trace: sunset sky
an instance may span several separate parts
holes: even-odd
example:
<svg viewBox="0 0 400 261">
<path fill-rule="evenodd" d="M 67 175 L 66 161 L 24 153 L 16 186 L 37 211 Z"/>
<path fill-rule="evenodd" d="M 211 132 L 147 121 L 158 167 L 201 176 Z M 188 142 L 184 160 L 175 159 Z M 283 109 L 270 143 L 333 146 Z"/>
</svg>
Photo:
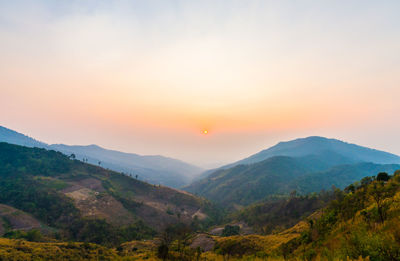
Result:
<svg viewBox="0 0 400 261">
<path fill-rule="evenodd" d="M 206 167 L 237 160 L 266 148 L 282 140 L 315 135 L 325 136 L 400 154 L 400 1 L 211 1 L 0 1 L 0 124 L 48 143 L 83 144 L 97 144 L 107 148 L 142 154 L 159 154 L 176 158 Z"/>
</svg>

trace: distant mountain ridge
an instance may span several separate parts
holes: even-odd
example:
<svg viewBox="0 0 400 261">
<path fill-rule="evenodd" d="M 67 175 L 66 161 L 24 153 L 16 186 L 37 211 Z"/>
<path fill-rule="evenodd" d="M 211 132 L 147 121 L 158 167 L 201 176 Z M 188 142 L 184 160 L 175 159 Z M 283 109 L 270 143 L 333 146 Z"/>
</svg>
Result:
<svg viewBox="0 0 400 261">
<path fill-rule="evenodd" d="M 203 169 L 176 159 L 166 157 L 157 155 L 141 155 L 105 149 L 97 145 L 77 146 L 72 145 L 56 144 L 51 145 L 36 140 L 30 137 L 7 128 L 0 126 L 0 142 L 3 142 L 30 147 L 36 147 L 56 150 L 68 155 L 75 154 L 76 158 L 80 160 L 84 158 L 88 160 L 88 162 L 96 165 L 100 162 L 101 166 L 117 171 L 126 173 L 134 176 L 138 175 L 139 179 L 147 181 L 154 184 L 161 184 L 177 188 L 187 184 L 197 175 L 201 173 Z"/>
<path fill-rule="evenodd" d="M 318 192 L 322 189 L 330 189 L 332 185 L 341 188 L 364 177 L 382 171 L 391 172 L 400 169 L 400 165 L 392 163 L 400 163 L 400 157 L 389 153 L 347 143 L 337 140 L 314 136 L 287 142 L 283 142 L 237 162 L 225 166 L 211 172 L 208 176 L 194 182 L 184 189 L 190 192 L 207 198 L 225 206 L 246 205 L 253 203 L 275 194 L 287 194 L 294 190 L 302 194 L 313 192 Z"/>
<path fill-rule="evenodd" d="M 265 150 L 259 152 L 246 158 L 225 166 L 221 168 L 229 167 L 240 164 L 247 164 L 259 162 L 268 158 L 275 156 L 284 156 L 299 157 L 313 154 L 318 155 L 324 152 L 330 151 L 347 158 L 355 162 L 371 162 L 379 164 L 385 164 L 400 163 L 400 156 L 390 153 L 353 144 L 334 139 L 327 138 L 319 136 L 309 136 L 311 137 L 301 138 L 289 141 L 281 142 Z"/>
<path fill-rule="evenodd" d="M 0 126 L 0 141 L 23 146 L 30 147 L 37 147 L 44 148 L 49 146 L 48 144 L 35 140 L 35 139 L 23 134 L 17 132 L 13 130 Z"/>
</svg>

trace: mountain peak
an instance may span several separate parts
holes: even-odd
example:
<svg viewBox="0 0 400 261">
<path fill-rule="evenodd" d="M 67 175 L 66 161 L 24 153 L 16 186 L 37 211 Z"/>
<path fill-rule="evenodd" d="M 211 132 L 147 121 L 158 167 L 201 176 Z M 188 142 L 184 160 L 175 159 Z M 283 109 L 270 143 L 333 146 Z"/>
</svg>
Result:
<svg viewBox="0 0 400 261">
<path fill-rule="evenodd" d="M 282 156 L 299 157 L 322 154 L 333 154 L 340 155 L 347 158 L 351 161 L 358 162 L 371 162 L 381 164 L 396 163 L 400 163 L 400 157 L 396 155 L 386 152 L 361 146 L 336 139 L 319 136 L 310 136 L 308 137 L 295 139 L 293 140 L 280 142 L 269 148 L 261 151 L 249 157 L 229 165 L 227 166 L 230 167 L 239 164 L 246 164 L 255 163 L 274 156 Z"/>
</svg>

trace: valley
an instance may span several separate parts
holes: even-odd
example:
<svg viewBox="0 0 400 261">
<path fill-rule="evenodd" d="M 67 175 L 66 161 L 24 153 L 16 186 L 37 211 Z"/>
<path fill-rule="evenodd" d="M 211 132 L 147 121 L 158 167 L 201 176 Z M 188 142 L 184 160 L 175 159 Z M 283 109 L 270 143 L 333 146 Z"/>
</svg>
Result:
<svg viewBox="0 0 400 261">
<path fill-rule="evenodd" d="M 294 259 L 307 256 L 307 260 L 318 258 L 366 257 L 379 254 L 379 247 L 384 247 L 387 255 L 397 255 L 396 234 L 387 238 L 386 231 L 397 224 L 397 198 L 400 191 L 399 171 L 400 165 L 394 164 L 397 158 L 389 154 L 373 151 L 387 157 L 381 157 L 378 163 L 366 162 L 336 150 L 323 150 L 310 154 L 298 153 L 298 156 L 274 155 L 260 161 L 248 164 L 242 163 L 214 170 L 205 178 L 185 187 L 185 191 L 144 182 L 134 177 L 75 159 L 56 151 L 36 147 L 32 148 L 0 142 L 0 237 L 0 256 L 5 260 L 23 260 L 36 260 L 35 255 L 47 260 L 63 257 L 72 260 L 90 260 L 97 257 L 106 260 L 163 260 L 240 260 L 248 258 L 255 260 L 273 260 Z M 365 237 L 370 233 L 377 233 L 382 246 L 375 245 L 374 241 L 365 241 L 369 248 L 363 250 L 356 246 L 350 251 L 348 242 L 344 245 L 333 243 L 341 232 L 336 230 L 338 226 L 349 229 L 351 235 Z M 300 151 L 310 152 L 300 146 L 295 146 Z M 360 223 L 347 224 L 350 218 Z M 372 229 L 365 224 L 375 224 Z"/>
</svg>

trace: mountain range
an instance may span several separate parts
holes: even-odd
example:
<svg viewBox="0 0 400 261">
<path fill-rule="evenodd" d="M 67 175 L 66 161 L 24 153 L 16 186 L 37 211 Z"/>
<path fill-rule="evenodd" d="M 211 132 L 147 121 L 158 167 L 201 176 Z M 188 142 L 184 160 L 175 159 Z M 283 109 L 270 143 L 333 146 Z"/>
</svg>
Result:
<svg viewBox="0 0 400 261">
<path fill-rule="evenodd" d="M 269 256 L 292 257 L 325 255 L 343 257 L 373 256 L 375 260 L 398 260 L 399 216 L 400 161 L 397 155 L 321 137 L 310 137 L 282 143 L 242 160 L 212 171 L 210 175 L 189 185 L 185 189 L 202 197 L 176 189 L 144 182 L 131 173 L 123 173 L 106 169 L 106 163 L 115 168 L 134 159 L 138 160 L 137 166 L 143 169 L 150 165 L 151 170 L 177 167 L 168 160 L 162 164 L 151 156 L 142 156 L 107 150 L 95 145 L 85 146 L 49 145 L 5 128 L 0 128 L 0 138 L 8 142 L 0 142 L 0 237 L 0 256 L 10 255 L 13 259 L 25 260 L 27 256 L 41 255 L 46 260 L 60 259 L 60 251 L 67 260 L 103 259 L 107 255 L 111 261 L 130 257 L 141 260 L 159 257 L 167 248 L 167 256 L 174 260 L 196 260 L 204 254 L 212 260 L 233 256 L 265 257 Z M 339 237 L 347 239 L 346 245 L 332 244 L 343 227 L 346 231 Z M 321 242 L 329 242 L 329 250 L 322 246 Z M 382 254 L 396 259 L 379 259 Z M 362 244 L 350 245 L 361 240 Z M 356 241 L 345 235 L 352 235 Z M 376 251 L 385 248 L 385 252 Z"/>
<path fill-rule="evenodd" d="M 105 149 L 97 145 L 75 146 L 60 144 L 49 145 L 4 127 L 0 127 L 0 141 L 31 147 L 36 147 L 59 151 L 67 155 L 74 154 L 75 158 L 86 162 L 129 175 L 153 184 L 160 184 L 175 188 L 180 188 L 228 207 L 238 207 L 245 206 L 277 194 L 288 194 L 294 191 L 299 194 L 305 194 L 330 189 L 334 186 L 340 188 L 370 175 L 383 171 L 392 172 L 400 168 L 400 157 L 390 153 L 353 144 L 334 139 L 314 136 L 281 142 L 269 148 L 243 159 L 213 170 L 204 171 L 197 167 L 182 161 L 161 156 L 146 156 Z"/>
<path fill-rule="evenodd" d="M 67 155 L 74 154 L 76 158 L 81 160 L 85 159 L 89 163 L 100 165 L 115 171 L 123 172 L 136 177 L 138 174 L 138 178 L 153 184 L 160 184 L 171 187 L 178 188 L 188 184 L 198 175 L 205 170 L 188 163 L 175 159 L 157 155 L 140 155 L 132 153 L 127 153 L 103 148 L 97 145 L 79 146 L 59 144 L 54 144 L 50 145 L 7 128 L 0 126 L 0 142 L 5 142 L 30 147 L 36 147 L 59 151 Z"/>
<path fill-rule="evenodd" d="M 184 189 L 190 192 L 204 197 L 226 206 L 244 206 L 262 200 L 269 196 L 277 194 L 288 194 L 293 191 L 302 194 L 317 192 L 323 189 L 330 189 L 332 185 L 341 188 L 362 178 L 382 171 L 392 172 L 400 168 L 400 156 L 348 143 L 334 139 L 313 136 L 285 142 L 281 142 L 274 146 L 244 159 L 222 167 L 211 172 L 205 177 L 192 183 Z"/>
<path fill-rule="evenodd" d="M 329 159 L 333 152 L 338 156 L 342 157 L 344 161 L 359 162 L 370 162 L 382 164 L 400 163 L 400 156 L 390 153 L 346 142 L 336 139 L 327 138 L 319 136 L 311 136 L 304 138 L 300 138 L 289 141 L 280 142 L 273 146 L 243 159 L 223 166 L 217 169 L 225 169 L 242 164 L 249 164 L 259 162 L 274 156 L 280 156 L 299 157 L 311 155 L 320 155 L 325 154 L 325 158 Z M 207 172 L 213 171 L 212 169 Z"/>
</svg>

